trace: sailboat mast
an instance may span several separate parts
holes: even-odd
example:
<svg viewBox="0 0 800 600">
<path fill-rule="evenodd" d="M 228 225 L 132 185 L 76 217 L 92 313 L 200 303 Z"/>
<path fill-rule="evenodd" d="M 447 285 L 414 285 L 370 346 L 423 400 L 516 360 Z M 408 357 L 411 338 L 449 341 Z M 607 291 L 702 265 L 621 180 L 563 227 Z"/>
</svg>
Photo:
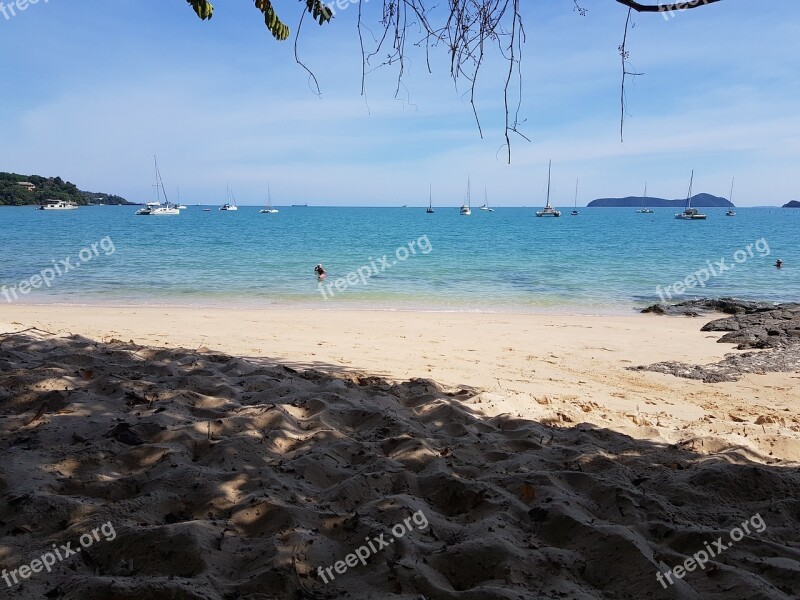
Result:
<svg viewBox="0 0 800 600">
<path fill-rule="evenodd" d="M 429 183 L 429 208 L 432 208 L 432 183 Z"/>
<path fill-rule="evenodd" d="M 735 179 L 735 178 L 736 177 L 732 178 L 731 188 L 730 193 L 729 200 L 733 205 L 733 191 Z"/>
<path fill-rule="evenodd" d="M 550 186 L 551 170 L 551 166 L 552 162 L 550 159 L 548 169 L 548 178 L 547 197 L 546 206 L 550 206 L 550 201 L 549 203 L 550 195 Z"/>
<path fill-rule="evenodd" d="M 579 183 L 579 178 L 576 178 L 576 182 L 575 195 L 574 207 L 577 208 L 578 187 Z"/>
<path fill-rule="evenodd" d="M 693 171 L 692 169 L 690 180 L 689 189 L 687 197 L 687 208 L 691 207 L 692 192 L 693 180 Z"/>
<path fill-rule="evenodd" d="M 468 175 L 468 186 L 467 199 L 467 203 L 468 207 L 471 207 L 471 189 L 470 178 Z"/>
<path fill-rule="evenodd" d="M 165 204 L 169 207 L 169 202 L 167 196 L 158 166 L 156 156 L 154 156 L 154 160 L 156 175 L 157 195 L 159 186 L 160 187 L 165 199 Z M 158 196 L 156 200 L 159 200 Z"/>
</svg>

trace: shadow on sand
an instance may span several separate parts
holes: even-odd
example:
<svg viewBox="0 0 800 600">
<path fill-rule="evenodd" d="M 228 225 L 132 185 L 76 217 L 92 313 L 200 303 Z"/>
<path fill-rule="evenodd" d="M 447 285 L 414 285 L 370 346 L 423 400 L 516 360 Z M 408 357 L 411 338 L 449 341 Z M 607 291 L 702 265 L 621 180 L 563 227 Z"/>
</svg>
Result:
<svg viewBox="0 0 800 600">
<path fill-rule="evenodd" d="M 800 476 L 797 465 L 765 465 L 743 449 L 729 448 L 711 455 L 637 439 L 587 424 L 549 424 L 504 416 L 488 418 L 466 403 L 481 394 L 475 389 L 446 389 L 427 379 L 394 384 L 333 365 L 314 363 L 289 366 L 265 359 L 242 359 L 201 351 L 155 349 L 122 342 L 100 343 L 80 337 L 54 338 L 30 333 L 0 336 L 0 568 L 12 570 L 69 541 L 75 547 L 82 534 L 104 523 L 113 523 L 115 537 L 97 541 L 76 555 L 9 588 L 1 582 L 6 598 L 250 600 L 313 598 L 467 600 L 673 598 L 789 599 L 800 596 Z M 721 537 L 730 544 L 729 532 L 758 513 L 767 527 L 734 543 L 723 553 L 665 589 L 655 578 Z M 318 574 L 374 538 L 421 511 L 429 526 L 415 528 L 326 584 Z"/>
</svg>

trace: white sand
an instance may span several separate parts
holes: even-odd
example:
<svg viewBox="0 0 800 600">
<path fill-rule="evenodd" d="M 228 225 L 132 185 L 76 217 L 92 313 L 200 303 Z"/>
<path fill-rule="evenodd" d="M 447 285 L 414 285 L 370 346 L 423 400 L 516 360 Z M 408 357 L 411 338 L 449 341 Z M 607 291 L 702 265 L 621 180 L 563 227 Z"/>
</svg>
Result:
<svg viewBox="0 0 800 600">
<path fill-rule="evenodd" d="M 34 576 L 10 597 L 37 598 L 56 588 L 66 598 L 372 598 L 790 598 L 800 595 L 800 396 L 797 373 L 749 375 L 734 383 L 710 384 L 624 368 L 659 361 L 712 362 L 734 350 L 699 330 L 703 320 L 649 316 L 593 317 L 541 315 L 2 306 L 0 333 L 34 327 L 50 332 L 0 337 L 0 382 L 2 450 L 0 567 L 12 569 L 106 521 L 116 523 L 118 538 L 96 543 L 81 559 Z M 758 512 L 767 530 L 738 542 L 708 567 L 665 589 L 655 579 L 656 570 L 670 568 Z M 314 574 L 421 509 L 431 526 L 412 533 L 326 585 Z M 123 421 L 144 444 L 130 447 L 118 425 Z M 373 377 L 399 382 L 420 376 L 438 382 L 391 385 Z"/>
</svg>

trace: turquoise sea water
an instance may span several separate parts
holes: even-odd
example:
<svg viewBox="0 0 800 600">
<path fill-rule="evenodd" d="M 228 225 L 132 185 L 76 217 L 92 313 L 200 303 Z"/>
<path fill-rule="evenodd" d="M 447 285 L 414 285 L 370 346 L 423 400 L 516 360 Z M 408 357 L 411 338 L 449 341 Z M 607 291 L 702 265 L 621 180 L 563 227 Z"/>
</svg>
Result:
<svg viewBox="0 0 800 600">
<path fill-rule="evenodd" d="M 535 219 L 532 208 L 498 208 L 492 214 L 475 209 L 471 217 L 460 217 L 457 207 L 439 208 L 430 216 L 421 208 L 345 208 L 281 207 L 278 215 L 259 214 L 256 206 L 229 213 L 192 206 L 177 217 L 135 217 L 135 207 L 85 207 L 69 212 L 42 212 L 29 207 L 0 207 L 0 284 L 8 289 L 70 257 L 70 264 L 80 263 L 80 250 L 88 261 L 53 279 L 50 287 L 40 286 L 14 301 L 23 303 L 104 304 L 120 305 L 295 306 L 327 309 L 348 308 L 415 309 L 470 311 L 544 311 L 598 313 L 627 312 L 658 300 L 657 286 L 664 288 L 724 258 L 733 268 L 676 298 L 732 296 L 780 301 L 800 300 L 800 209 L 739 209 L 736 217 L 724 217 L 724 209 L 706 209 L 708 221 L 684 222 L 673 219 L 674 209 L 659 209 L 647 216 L 630 209 L 582 208 L 576 218 L 566 209 L 560 219 Z M 318 262 L 324 263 L 333 295 L 321 293 L 312 269 Z M 351 275 L 351 283 L 337 291 L 335 281 L 362 267 L 372 275 L 366 285 Z M 399 261 L 396 251 L 414 241 L 416 252 Z M 386 255 L 393 266 L 382 271 L 380 257 Z M 0 314 L 9 299 L 0 292 Z M 785 262 L 782 270 L 773 267 L 777 257 Z M 98 243 L 96 257 L 91 250 L 91 243 Z"/>
</svg>

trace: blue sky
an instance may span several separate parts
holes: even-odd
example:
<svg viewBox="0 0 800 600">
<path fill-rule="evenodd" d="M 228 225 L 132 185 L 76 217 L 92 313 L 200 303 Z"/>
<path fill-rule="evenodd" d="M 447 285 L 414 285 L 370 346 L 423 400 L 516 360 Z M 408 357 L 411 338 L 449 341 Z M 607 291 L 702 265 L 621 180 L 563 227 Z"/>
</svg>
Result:
<svg viewBox="0 0 800 600">
<path fill-rule="evenodd" d="M 737 205 L 777 205 L 800 196 L 800 2 L 787 0 L 753 3 L 729 0 L 664 19 L 661 15 L 635 15 L 628 42 L 631 69 L 645 74 L 628 84 L 625 142 L 619 140 L 620 43 L 627 10 L 610 0 L 584 0 L 588 15 L 578 16 L 571 0 L 524 3 L 523 131 L 533 141 L 515 140 L 511 166 L 503 153 L 502 79 L 506 66 L 498 56 L 488 58 L 477 94 L 485 139 L 480 138 L 464 91 L 453 86 L 444 50 L 434 51 L 433 74 L 428 74 L 423 53 L 410 50 L 402 94 L 394 98 L 395 72 L 387 67 L 368 76 L 366 97 L 360 96 L 360 51 L 355 31 L 356 7 L 340 11 L 332 23 L 321 27 L 306 19 L 298 50 L 320 82 L 321 98 L 311 91 L 306 73 L 294 62 L 292 42 L 274 42 L 250 0 L 218 0 L 213 20 L 201 23 L 184 0 L 93 1 L 43 0 L 7 20 L 0 11 L 0 52 L 5 56 L 0 117 L 0 170 L 61 176 L 86 189 L 120 194 L 135 202 L 152 198 L 152 156 L 157 154 L 168 193 L 179 187 L 184 203 L 223 203 L 228 181 L 241 204 L 263 204 L 269 182 L 275 204 L 410 205 L 426 203 L 429 182 L 433 183 L 434 204 L 456 206 L 463 200 L 468 174 L 480 196 L 485 186 L 494 205 L 542 205 L 549 159 L 553 160 L 553 202 L 571 205 L 576 178 L 581 178 L 579 204 L 598 197 L 639 195 L 647 181 L 650 195 L 672 198 L 685 196 L 690 170 L 695 169 L 695 190 L 726 196 L 735 175 Z M 301 2 L 277 0 L 276 5 L 292 27 L 300 17 Z M 365 21 L 375 24 L 382 2 L 364 4 Z"/>
</svg>

